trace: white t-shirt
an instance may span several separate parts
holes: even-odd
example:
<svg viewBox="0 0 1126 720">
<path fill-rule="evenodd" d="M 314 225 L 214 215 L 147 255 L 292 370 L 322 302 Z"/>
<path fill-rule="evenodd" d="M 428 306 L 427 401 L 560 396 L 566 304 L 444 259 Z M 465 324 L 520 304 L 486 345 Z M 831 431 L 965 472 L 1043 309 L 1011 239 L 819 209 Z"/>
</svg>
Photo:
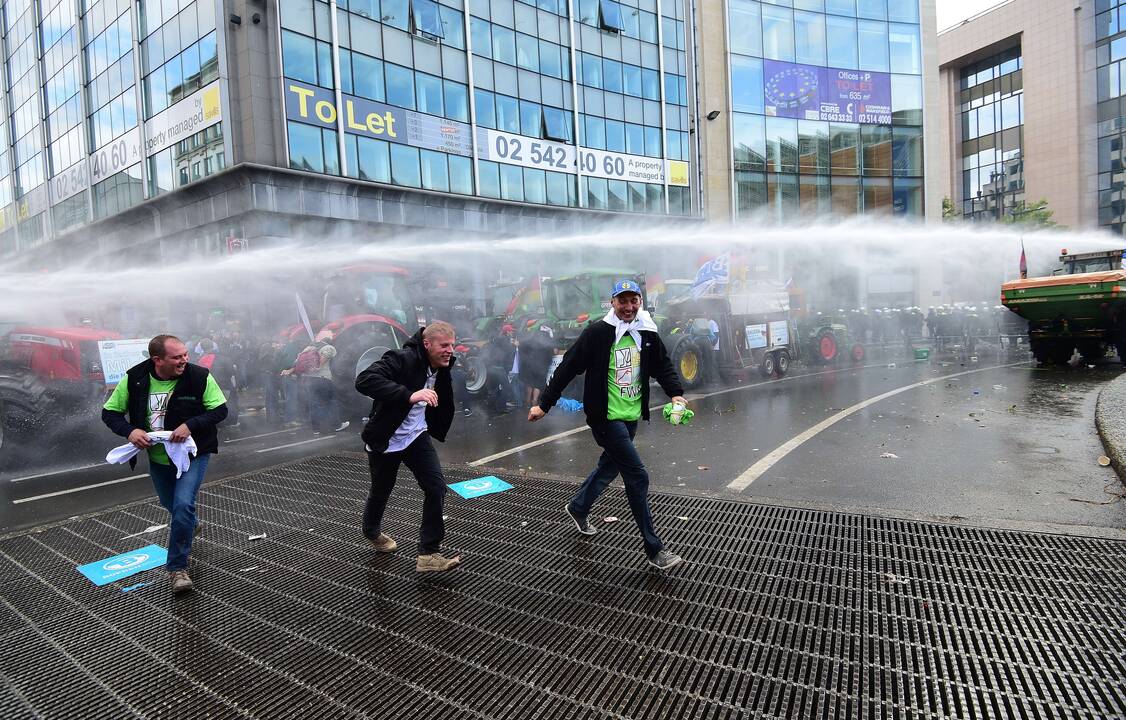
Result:
<svg viewBox="0 0 1126 720">
<path fill-rule="evenodd" d="M 415 439 L 428 430 L 425 415 L 427 404 L 424 400 L 414 404 L 406 418 L 392 436 L 385 453 L 399 452 L 406 449 Z M 425 389 L 431 389 L 435 387 L 436 374 L 433 370 L 428 368 Z"/>
</svg>

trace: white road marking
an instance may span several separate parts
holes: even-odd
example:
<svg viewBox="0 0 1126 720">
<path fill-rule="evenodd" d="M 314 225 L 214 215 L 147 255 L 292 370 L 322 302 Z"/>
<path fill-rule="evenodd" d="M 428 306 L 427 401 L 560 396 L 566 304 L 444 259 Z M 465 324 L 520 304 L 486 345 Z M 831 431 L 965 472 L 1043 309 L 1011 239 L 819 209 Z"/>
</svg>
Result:
<svg viewBox="0 0 1126 720">
<path fill-rule="evenodd" d="M 95 463 L 52 471 L 9 479 L 8 481 L 13 483 L 23 481 L 79 471 L 96 467 L 101 467 L 106 465 L 106 463 Z"/>
<path fill-rule="evenodd" d="M 279 434 L 296 432 L 299 428 L 287 428 L 289 429 L 284 429 L 261 434 L 236 438 L 228 440 L 224 440 L 223 443 L 226 444 L 241 442 L 247 440 L 261 438 Z"/>
<path fill-rule="evenodd" d="M 264 453 L 301 445 L 332 439 L 335 435 L 327 435 L 310 439 L 268 448 L 261 449 L 254 451 L 257 453 Z"/>
<path fill-rule="evenodd" d="M 876 364 L 828 370 L 768 380 L 702 394 L 688 394 L 684 396 L 689 402 L 723 394 L 790 380 L 817 376 L 827 374 L 878 367 L 886 367 L 885 363 Z M 524 444 L 469 462 L 469 466 L 478 466 L 536 447 L 585 431 L 589 429 L 584 422 L 582 426 L 552 435 Z M 650 407 L 650 412 L 662 410 L 664 403 Z"/>
<path fill-rule="evenodd" d="M 905 392 L 935 383 L 971 374 L 1026 364 L 1021 362 L 975 369 L 937 377 L 915 383 L 886 392 L 853 405 L 838 412 L 792 438 L 769 453 L 758 461 L 727 485 L 728 490 L 742 491 L 795 449 L 821 432 L 854 413 L 886 399 Z"/>
<path fill-rule="evenodd" d="M 115 484 L 126 482 L 132 480 L 150 477 L 146 474 L 142 474 L 103 482 L 54 492 L 20 499 L 12 501 L 12 504 L 21 504 L 46 499 L 63 495 Z"/>
</svg>

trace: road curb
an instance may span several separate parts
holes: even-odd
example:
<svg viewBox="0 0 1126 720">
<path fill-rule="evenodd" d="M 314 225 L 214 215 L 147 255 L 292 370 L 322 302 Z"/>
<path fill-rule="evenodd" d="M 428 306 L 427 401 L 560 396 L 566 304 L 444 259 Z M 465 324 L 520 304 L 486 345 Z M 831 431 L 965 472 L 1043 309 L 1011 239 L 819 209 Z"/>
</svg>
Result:
<svg viewBox="0 0 1126 720">
<path fill-rule="evenodd" d="M 1096 403 L 1095 422 L 1097 430 L 1112 464 L 1120 479 L 1126 481 L 1126 373 L 1105 385 L 1099 392 Z"/>
</svg>

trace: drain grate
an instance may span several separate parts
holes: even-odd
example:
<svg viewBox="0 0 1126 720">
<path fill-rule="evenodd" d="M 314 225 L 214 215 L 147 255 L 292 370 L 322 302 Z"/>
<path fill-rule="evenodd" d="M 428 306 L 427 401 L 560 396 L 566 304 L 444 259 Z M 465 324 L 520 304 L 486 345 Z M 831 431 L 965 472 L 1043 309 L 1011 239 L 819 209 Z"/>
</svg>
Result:
<svg viewBox="0 0 1126 720">
<path fill-rule="evenodd" d="M 667 576 L 648 571 L 621 489 L 610 489 L 599 510 L 624 519 L 589 538 L 578 536 L 560 510 L 574 486 L 516 476 L 513 491 L 465 501 L 449 493 L 447 504 L 449 546 L 465 553 L 466 564 L 453 573 L 416 577 L 412 562 L 422 497 L 406 475 L 390 501 L 384 527 L 403 547 L 391 556 L 376 556 L 359 535 L 358 520 L 368 481 L 365 460 L 349 456 L 313 459 L 206 486 L 200 499 L 206 530 L 192 558 L 197 593 L 173 599 L 159 570 L 104 588 L 93 587 L 73 566 L 137 546 L 121 537 L 166 520 L 156 503 L 141 504 L 0 541 L 0 717 L 100 717 L 105 716 L 543 718 L 1126 718 L 1126 542 L 969 528 L 681 496 L 655 495 L 655 517 L 664 541 L 690 561 Z M 125 595 L 119 588 L 147 580 L 157 581 Z M 451 482 L 476 474 L 452 468 Z"/>
</svg>

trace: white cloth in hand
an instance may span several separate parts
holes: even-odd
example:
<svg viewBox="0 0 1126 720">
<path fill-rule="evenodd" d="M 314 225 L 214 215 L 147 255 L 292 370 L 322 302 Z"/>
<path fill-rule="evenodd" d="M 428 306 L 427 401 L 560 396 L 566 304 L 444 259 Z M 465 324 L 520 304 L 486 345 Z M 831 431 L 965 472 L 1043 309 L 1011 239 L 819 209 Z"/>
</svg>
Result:
<svg viewBox="0 0 1126 720">
<path fill-rule="evenodd" d="M 161 430 L 163 431 L 151 431 L 147 433 L 149 440 L 154 443 L 163 444 L 172 463 L 176 468 L 176 474 L 177 480 L 190 466 L 190 458 L 196 455 L 198 448 L 193 438 L 189 436 L 183 443 L 170 442 L 171 431 Z M 139 453 L 140 449 L 130 443 L 126 443 L 111 450 L 106 457 L 107 463 L 114 464 L 126 463 Z"/>
</svg>

